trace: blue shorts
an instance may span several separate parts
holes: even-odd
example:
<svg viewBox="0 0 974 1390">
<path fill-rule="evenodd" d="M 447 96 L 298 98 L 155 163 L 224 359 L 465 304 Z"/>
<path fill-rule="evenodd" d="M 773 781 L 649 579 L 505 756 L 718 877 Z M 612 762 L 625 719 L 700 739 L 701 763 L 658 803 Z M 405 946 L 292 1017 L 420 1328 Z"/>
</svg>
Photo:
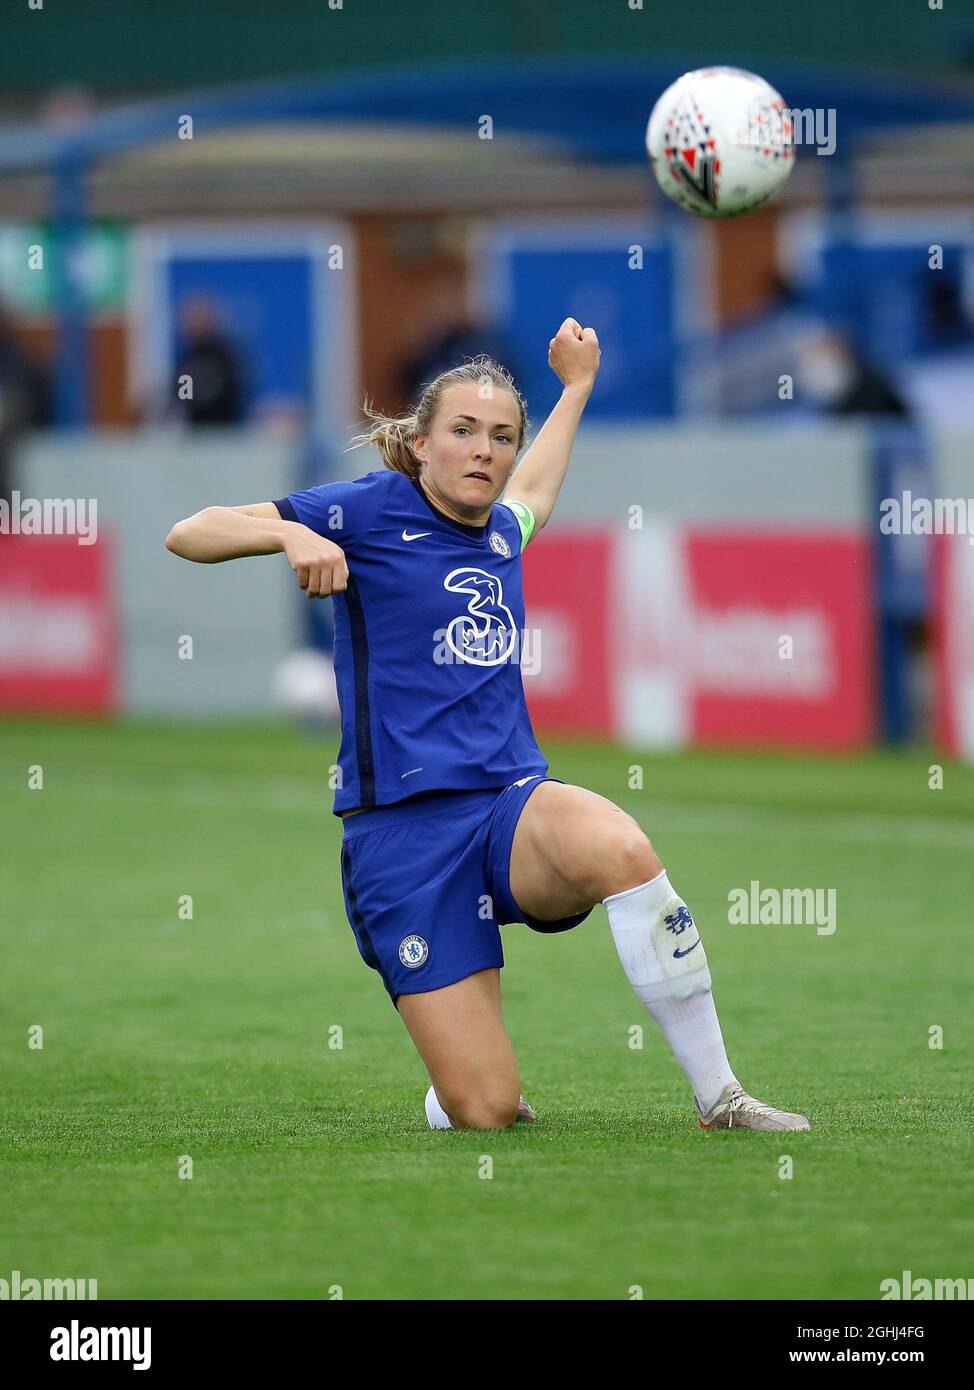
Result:
<svg viewBox="0 0 974 1390">
<path fill-rule="evenodd" d="M 342 878 L 346 909 L 362 957 L 380 976 L 394 1004 L 400 994 L 427 992 L 450 985 L 475 972 L 504 965 L 499 925 L 520 921 L 540 932 L 560 932 L 578 925 L 592 910 L 547 923 L 526 915 L 511 894 L 509 875 L 511 849 L 519 816 L 529 796 L 542 781 L 559 779 L 534 776 L 500 789 L 429 795 L 388 807 L 360 812 L 343 820 Z"/>
</svg>

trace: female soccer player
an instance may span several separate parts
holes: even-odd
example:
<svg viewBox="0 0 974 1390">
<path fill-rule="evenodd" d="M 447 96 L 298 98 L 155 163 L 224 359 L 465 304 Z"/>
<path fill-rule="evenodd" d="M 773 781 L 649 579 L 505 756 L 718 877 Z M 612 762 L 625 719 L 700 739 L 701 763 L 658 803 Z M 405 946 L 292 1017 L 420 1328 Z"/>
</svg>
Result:
<svg viewBox="0 0 974 1390">
<path fill-rule="evenodd" d="M 689 909 L 672 887 L 652 845 L 634 818 L 600 795 L 551 777 L 528 718 L 520 671 L 520 639 L 525 629 L 520 552 L 552 516 L 579 421 L 600 367 L 597 333 L 568 318 L 549 344 L 549 363 L 563 384 L 561 397 L 515 471 L 527 427 L 525 403 L 508 372 L 485 356 L 444 373 L 425 387 L 413 414 L 397 420 L 369 412 L 372 428 L 355 442 L 376 445 L 386 467 L 354 480 L 313 487 L 276 501 L 230 508 L 210 507 L 174 526 L 165 544 L 179 556 L 204 563 L 284 551 L 308 598 L 335 597 L 335 661 L 342 729 L 335 813 L 343 818 L 342 877 L 347 913 L 363 960 L 379 973 L 428 1070 L 427 1119 L 434 1128 L 497 1128 L 535 1116 L 520 1094 L 519 1070 L 501 1013 L 501 924 L 519 921 L 542 933 L 572 929 L 602 901 L 624 971 L 641 1002 L 663 1031 L 691 1085 L 703 1128 L 809 1129 L 808 1119 L 759 1102 L 743 1090 L 729 1064 L 714 1004 L 704 947 Z"/>
</svg>

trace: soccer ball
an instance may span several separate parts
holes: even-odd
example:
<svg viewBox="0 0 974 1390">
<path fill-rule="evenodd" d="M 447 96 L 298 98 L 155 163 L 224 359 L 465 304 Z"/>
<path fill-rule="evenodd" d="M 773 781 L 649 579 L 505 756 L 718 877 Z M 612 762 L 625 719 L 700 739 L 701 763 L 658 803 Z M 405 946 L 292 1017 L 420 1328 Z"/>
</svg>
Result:
<svg viewBox="0 0 974 1390">
<path fill-rule="evenodd" d="M 736 68 L 714 67 L 688 72 L 667 88 L 654 107 L 647 126 L 646 145 L 655 177 L 666 195 L 696 215 L 713 218 L 740 216 L 769 201 L 787 180 L 795 161 L 792 119 L 780 94 L 758 75 Z"/>
<path fill-rule="evenodd" d="M 291 652 L 281 661 L 274 674 L 274 695 L 277 705 L 284 713 L 304 726 L 313 729 L 328 729 L 339 720 L 339 708 L 333 663 L 325 653 L 312 649 L 302 649 Z"/>
</svg>

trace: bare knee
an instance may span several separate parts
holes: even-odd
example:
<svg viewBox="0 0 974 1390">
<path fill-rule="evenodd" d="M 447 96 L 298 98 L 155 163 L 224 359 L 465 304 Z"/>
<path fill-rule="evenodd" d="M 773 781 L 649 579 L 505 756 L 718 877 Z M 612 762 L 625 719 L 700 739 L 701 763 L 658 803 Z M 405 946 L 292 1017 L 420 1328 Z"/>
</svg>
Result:
<svg viewBox="0 0 974 1390">
<path fill-rule="evenodd" d="M 520 1096 L 519 1092 L 499 1089 L 461 1092 L 453 1096 L 440 1096 L 440 1102 L 455 1128 L 482 1129 L 498 1129 L 511 1127 L 516 1121 Z"/>
<path fill-rule="evenodd" d="M 602 898 L 625 891 L 647 882 L 662 872 L 663 867 L 649 839 L 634 820 L 627 818 L 629 823 L 624 822 L 613 830 L 606 859 Z"/>
</svg>

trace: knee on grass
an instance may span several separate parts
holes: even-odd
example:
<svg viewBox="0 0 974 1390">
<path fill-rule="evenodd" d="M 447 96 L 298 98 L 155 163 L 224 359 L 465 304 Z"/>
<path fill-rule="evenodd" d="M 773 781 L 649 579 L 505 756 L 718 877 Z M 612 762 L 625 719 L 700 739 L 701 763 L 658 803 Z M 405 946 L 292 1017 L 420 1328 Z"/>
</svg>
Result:
<svg viewBox="0 0 974 1390">
<path fill-rule="evenodd" d="M 499 1129 L 513 1126 L 516 1121 L 520 1097 L 517 1089 L 512 1093 L 507 1090 L 488 1091 L 482 1090 L 443 1095 L 437 1094 L 440 1102 L 455 1129 Z"/>
</svg>

